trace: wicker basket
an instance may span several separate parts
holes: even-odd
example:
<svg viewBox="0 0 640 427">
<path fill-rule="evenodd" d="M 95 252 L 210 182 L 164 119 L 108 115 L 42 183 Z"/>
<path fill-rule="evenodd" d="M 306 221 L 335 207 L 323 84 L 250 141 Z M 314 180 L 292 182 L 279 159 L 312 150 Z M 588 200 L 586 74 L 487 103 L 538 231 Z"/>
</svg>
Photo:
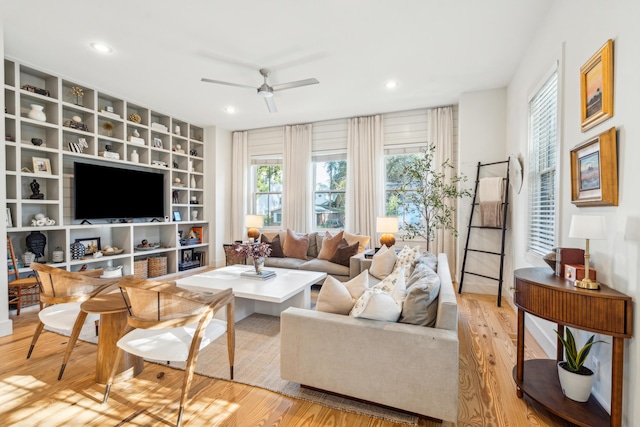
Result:
<svg viewBox="0 0 640 427">
<path fill-rule="evenodd" d="M 146 279 L 148 278 L 148 259 L 144 259 L 135 260 L 134 263 L 134 270 L 133 275 L 135 278 Z"/>
<path fill-rule="evenodd" d="M 148 277 L 150 278 L 155 277 L 162 276 L 167 274 L 167 257 L 152 257 L 148 259 Z"/>
</svg>

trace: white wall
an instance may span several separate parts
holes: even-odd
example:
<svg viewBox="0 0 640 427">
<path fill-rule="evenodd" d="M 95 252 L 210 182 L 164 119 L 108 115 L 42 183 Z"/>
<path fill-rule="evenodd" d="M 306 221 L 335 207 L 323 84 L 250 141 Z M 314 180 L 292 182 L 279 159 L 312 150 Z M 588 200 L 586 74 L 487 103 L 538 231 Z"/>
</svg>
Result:
<svg viewBox="0 0 640 427">
<path fill-rule="evenodd" d="M 558 210 L 559 208 L 558 246 L 584 247 L 584 241 L 567 238 L 571 214 L 603 214 L 606 218 L 609 236 L 607 240 L 591 241 L 592 260 L 597 270 L 598 280 L 630 296 L 637 301 L 640 296 L 639 276 L 640 254 L 640 200 L 636 187 L 640 174 L 637 163 L 640 158 L 640 123 L 637 118 L 639 110 L 637 100 L 640 93 L 640 80 L 637 75 L 640 64 L 640 50 L 637 45 L 640 38 L 640 2 L 633 0 L 606 2 L 592 0 L 574 1 L 555 1 L 547 17 L 530 44 L 507 90 L 507 152 L 519 152 L 527 156 L 527 102 L 529 94 L 556 60 L 560 63 L 560 96 L 561 106 Z M 570 164 L 569 153 L 572 147 L 603 132 L 613 126 L 618 127 L 618 152 L 619 206 L 578 208 L 571 204 Z M 614 40 L 614 117 L 582 134 L 580 130 L 580 95 L 579 72 L 581 66 L 610 38 Z M 623 423 L 627 426 L 640 426 L 640 406 L 633 404 L 640 396 L 640 371 L 638 367 L 640 340 L 636 339 L 626 341 L 625 349 Z M 513 234 L 514 264 L 516 268 L 543 265 L 540 260 L 525 256 L 526 244 L 527 184 L 525 179 L 522 196 L 514 200 L 514 217 L 516 221 Z M 597 345 L 591 353 L 601 361 L 600 380 L 596 382 L 593 392 L 605 407 L 609 407 L 610 393 L 611 345 Z M 554 343 L 552 325 L 538 324 L 545 336 L 543 340 Z M 640 331 L 640 323 L 637 313 L 634 317 L 634 331 Z M 578 340 L 583 342 L 589 334 L 581 332 Z"/>
<path fill-rule="evenodd" d="M 474 192 L 478 162 L 487 163 L 507 160 L 505 135 L 506 119 L 506 88 L 472 92 L 461 94 L 459 105 L 459 171 L 467 177 L 466 187 Z M 457 228 L 459 232 L 457 266 L 454 276 L 458 282 L 461 277 L 462 265 L 471 209 L 472 198 L 466 198 L 458 202 L 458 224 Z M 499 278 L 499 256 L 469 252 L 465 270 L 492 277 Z M 501 247 L 501 230 L 473 229 L 470 237 L 469 248 L 499 252 Z M 463 285 L 464 292 L 497 294 L 498 282 L 474 275 L 465 274 Z M 506 176 L 506 164 L 482 167 L 480 178 L 491 176 Z M 475 209 L 473 225 L 479 225 L 479 210 Z M 505 277 L 509 270 L 505 269 Z"/>
</svg>

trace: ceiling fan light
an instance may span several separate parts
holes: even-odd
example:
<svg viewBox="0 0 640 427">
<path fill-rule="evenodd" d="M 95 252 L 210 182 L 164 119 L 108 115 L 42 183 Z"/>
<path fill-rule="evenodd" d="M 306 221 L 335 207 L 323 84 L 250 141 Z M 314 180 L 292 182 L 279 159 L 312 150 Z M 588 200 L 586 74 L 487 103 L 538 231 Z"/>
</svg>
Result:
<svg viewBox="0 0 640 427">
<path fill-rule="evenodd" d="M 273 92 L 272 88 L 265 84 L 263 84 L 258 88 L 257 92 L 259 96 L 267 98 L 273 96 Z"/>
</svg>

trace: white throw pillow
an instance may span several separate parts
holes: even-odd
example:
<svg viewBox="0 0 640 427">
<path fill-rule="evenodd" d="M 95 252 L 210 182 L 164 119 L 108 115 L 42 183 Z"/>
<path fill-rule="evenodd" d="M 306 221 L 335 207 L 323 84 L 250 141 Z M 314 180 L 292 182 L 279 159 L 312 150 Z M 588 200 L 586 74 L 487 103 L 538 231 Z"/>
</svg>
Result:
<svg viewBox="0 0 640 427">
<path fill-rule="evenodd" d="M 372 287 L 378 289 L 391 295 L 393 299 L 399 306 L 402 310 L 402 305 L 407 296 L 407 292 L 405 276 L 405 267 L 401 267 L 400 269 L 393 272 L 379 283 Z"/>
<path fill-rule="evenodd" d="M 384 246 L 373 256 L 371 266 L 369 273 L 373 276 L 381 280 L 388 276 L 394 269 L 397 258 L 394 248 L 390 250 L 387 246 Z"/>
<path fill-rule="evenodd" d="M 325 312 L 348 315 L 358 298 L 360 298 L 365 291 L 369 287 L 368 274 L 368 270 L 364 270 L 362 273 L 347 282 L 341 282 L 331 276 L 327 276 L 319 293 L 316 305 L 316 310 Z"/>
<path fill-rule="evenodd" d="M 377 288 L 373 288 L 365 291 L 363 295 L 358 300 L 351 311 L 350 316 L 358 318 L 364 318 L 383 321 L 395 322 L 399 319 L 401 312 L 401 308 L 394 300 L 391 295 Z"/>
<path fill-rule="evenodd" d="M 343 238 L 350 244 L 348 245 L 353 245 L 357 241 L 359 244 L 358 249 L 358 253 L 364 252 L 371 238 L 368 236 L 352 234 L 344 230 Z"/>
<path fill-rule="evenodd" d="M 397 256 L 397 259 L 395 264 L 394 271 L 395 271 L 405 266 L 405 281 L 407 281 L 412 271 L 412 266 L 417 257 L 420 255 L 420 248 L 417 246 L 411 249 L 409 246 L 405 246 Z"/>
</svg>

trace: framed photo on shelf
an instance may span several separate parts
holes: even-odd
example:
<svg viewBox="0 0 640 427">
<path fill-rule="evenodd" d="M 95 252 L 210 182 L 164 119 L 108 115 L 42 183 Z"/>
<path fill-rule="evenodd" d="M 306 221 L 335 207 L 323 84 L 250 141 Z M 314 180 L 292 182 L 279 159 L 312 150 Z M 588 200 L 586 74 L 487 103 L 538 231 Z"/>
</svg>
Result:
<svg viewBox="0 0 640 427">
<path fill-rule="evenodd" d="M 182 262 L 189 262 L 193 260 L 194 260 L 194 253 L 193 249 L 183 249 L 182 252 Z"/>
<path fill-rule="evenodd" d="M 607 131 L 577 146 L 571 150 L 571 175 L 572 203 L 580 207 L 609 205 L 618 206 L 618 182 L 617 159 L 616 127 L 614 127 Z"/>
<path fill-rule="evenodd" d="M 41 174 L 51 175 L 52 174 L 51 169 L 51 164 L 49 159 L 47 158 L 33 157 L 32 160 L 33 163 L 34 173 Z"/>
<path fill-rule="evenodd" d="M 9 227 L 13 227 L 13 223 L 12 219 L 11 210 L 10 208 L 6 208 L 6 217 L 7 215 L 6 222 L 6 226 Z"/>
<path fill-rule="evenodd" d="M 163 148 L 163 143 L 162 139 L 155 137 L 153 139 L 153 146 L 156 148 Z"/>
<path fill-rule="evenodd" d="M 589 129 L 613 116 L 613 43 L 610 38 L 580 69 L 581 103 L 581 130 L 583 132 Z"/>
<path fill-rule="evenodd" d="M 94 237 L 90 238 L 81 238 L 75 239 L 75 243 L 81 243 L 85 248 L 85 254 L 88 255 L 97 252 L 101 249 L 100 241 L 100 237 Z"/>
<path fill-rule="evenodd" d="M 201 227 L 192 227 L 192 230 L 196 235 L 199 240 L 200 245 L 202 242 L 203 244 L 203 228 Z"/>
<path fill-rule="evenodd" d="M 178 211 L 173 211 L 173 221 L 176 222 L 182 221 L 180 212 Z"/>
</svg>

